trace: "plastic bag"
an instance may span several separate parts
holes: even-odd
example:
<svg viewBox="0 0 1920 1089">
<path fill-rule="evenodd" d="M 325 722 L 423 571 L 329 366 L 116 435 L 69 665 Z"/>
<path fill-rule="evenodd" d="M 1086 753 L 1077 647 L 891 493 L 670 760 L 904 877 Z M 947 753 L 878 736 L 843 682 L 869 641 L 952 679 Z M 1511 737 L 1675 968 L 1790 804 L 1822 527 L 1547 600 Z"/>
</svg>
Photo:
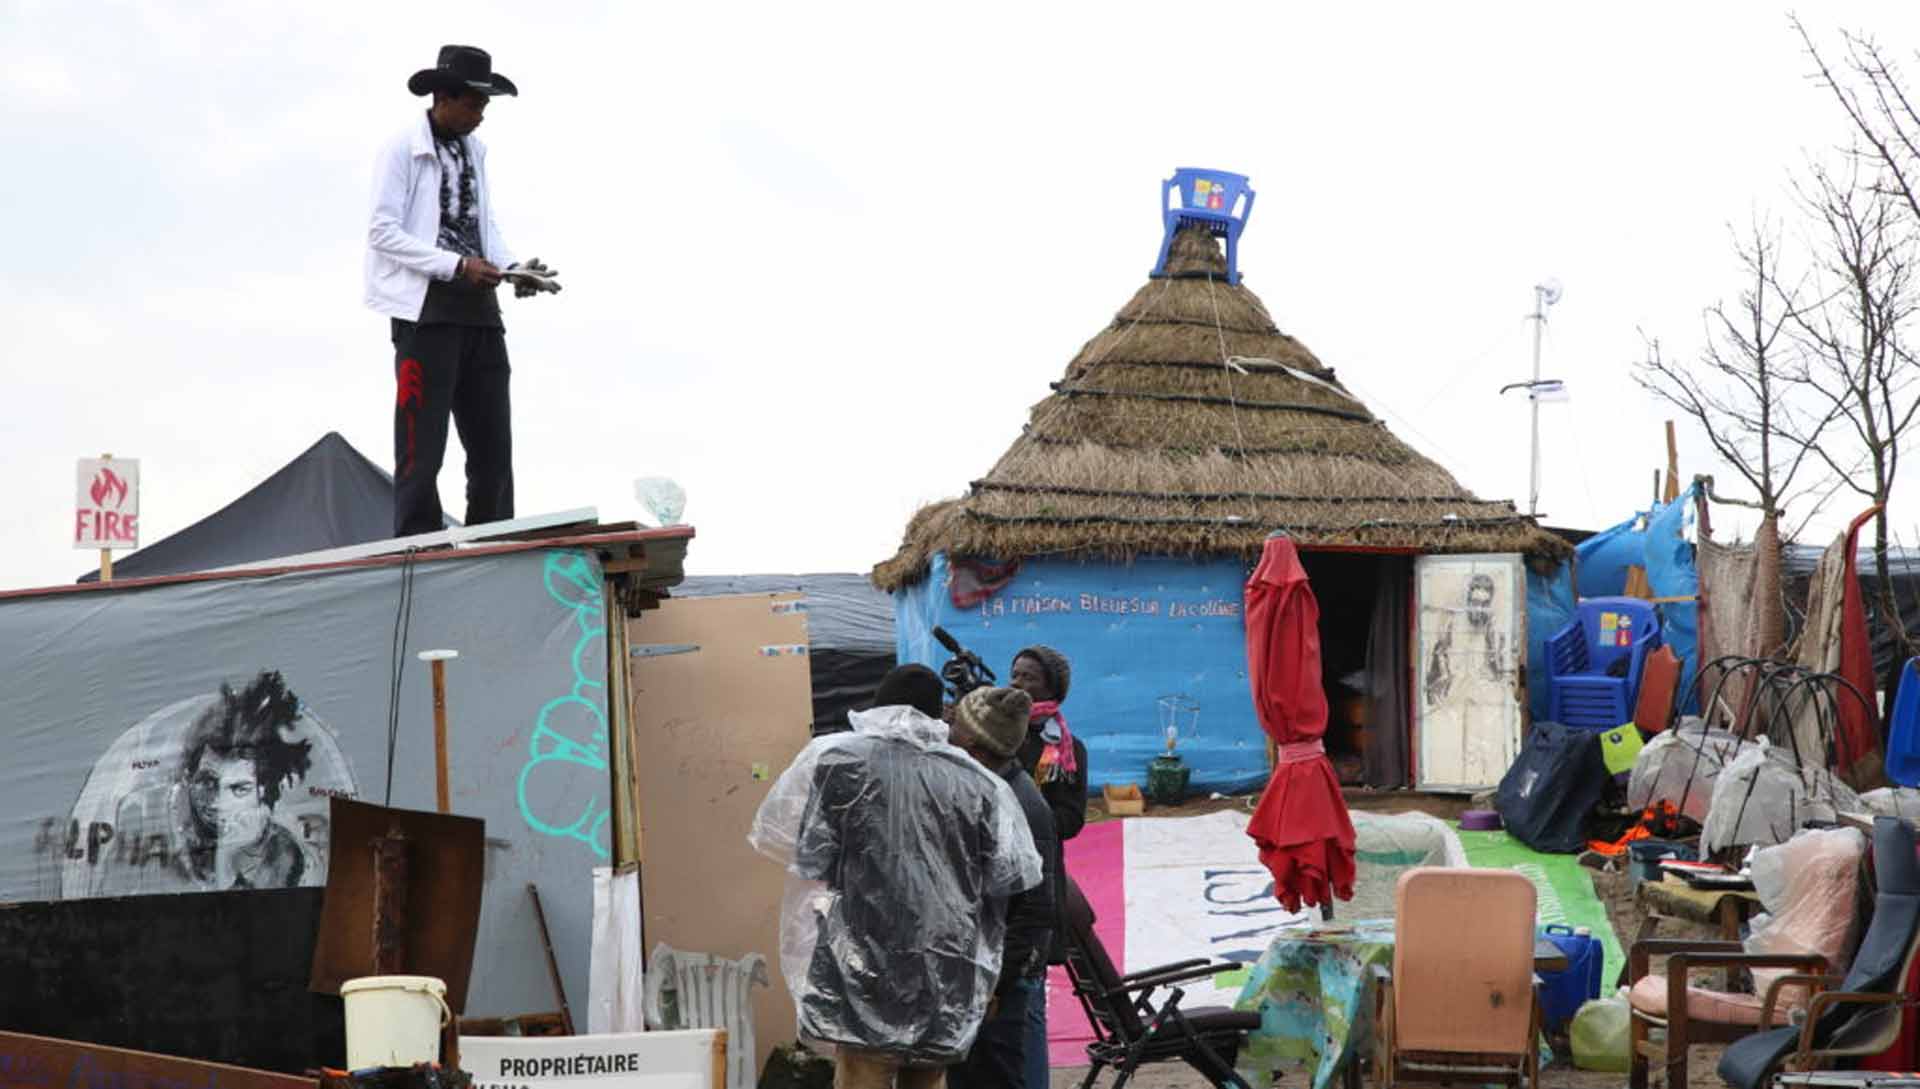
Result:
<svg viewBox="0 0 1920 1089">
<path fill-rule="evenodd" d="M 1629 1070 L 1629 1030 L 1631 1014 L 1624 988 L 1613 997 L 1585 1002 L 1572 1019 L 1570 1039 L 1575 1067 L 1587 1071 L 1624 1073 Z"/>
<path fill-rule="evenodd" d="M 1628 786 L 1628 805 L 1636 811 L 1664 802 L 1675 805 L 1683 815 L 1697 821 L 1704 821 L 1710 805 L 1714 785 L 1724 766 L 1742 751 L 1757 749 L 1755 742 L 1744 742 L 1727 731 L 1707 728 L 1698 718 L 1688 718 L 1647 743 L 1636 758 Z"/>
<path fill-rule="evenodd" d="M 1770 745 L 1764 738 L 1750 747 L 1744 746 L 1715 779 L 1712 798 L 1703 826 L 1701 844 L 1703 856 L 1730 846 L 1768 846 L 1786 842 L 1809 820 L 1835 821 L 1840 812 L 1861 810 L 1859 795 L 1823 768 L 1797 766 L 1790 752 Z"/>
<path fill-rule="evenodd" d="M 850 713 L 853 731 L 814 739 L 779 778 L 760 807 L 748 837 L 756 850 L 786 867 L 789 876 L 780 919 L 782 971 L 797 1008 L 802 1040 L 879 1052 L 908 1065 L 950 1065 L 970 1049 L 998 978 L 1005 924 L 1000 900 L 1040 884 L 1043 868 L 1021 808 L 1006 782 L 948 743 L 946 725 L 904 705 Z"/>
<path fill-rule="evenodd" d="M 1785 843 L 1755 851 L 1750 872 L 1767 915 L 1756 918 L 1744 949 L 1753 954 L 1819 954 L 1828 958 L 1825 974 L 1845 976 L 1852 952 L 1862 859 L 1868 842 L 1857 829 L 1804 830 Z M 1763 996 L 1775 980 L 1804 968 L 1751 968 L 1755 994 Z M 1787 988 L 1778 999 L 1777 1009 L 1789 1009 L 1806 1003 L 1805 987 Z"/>
<path fill-rule="evenodd" d="M 1920 822 L 1920 789 L 1897 787 L 1883 787 L 1860 794 L 1860 802 L 1868 811 L 1876 815 L 1891 816 L 1912 822 Z"/>
</svg>

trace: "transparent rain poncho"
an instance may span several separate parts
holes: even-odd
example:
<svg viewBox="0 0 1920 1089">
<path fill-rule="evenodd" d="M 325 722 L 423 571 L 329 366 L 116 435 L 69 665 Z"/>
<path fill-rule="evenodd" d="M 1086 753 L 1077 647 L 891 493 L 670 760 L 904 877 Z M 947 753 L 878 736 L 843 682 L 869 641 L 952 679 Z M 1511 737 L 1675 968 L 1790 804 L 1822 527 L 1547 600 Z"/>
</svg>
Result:
<svg viewBox="0 0 1920 1089">
<path fill-rule="evenodd" d="M 1039 885 L 1043 868 L 1021 808 L 1007 783 L 947 742 L 947 726 L 909 707 L 891 706 L 850 713 L 853 731 L 816 738 L 796 758 L 763 801 L 748 838 L 756 850 L 786 867 L 789 876 L 781 915 L 781 964 L 798 1011 L 798 1031 L 802 1040 L 881 1053 L 905 1065 L 948 1065 L 961 1060 L 970 1048 L 999 977 L 1007 897 Z"/>
</svg>

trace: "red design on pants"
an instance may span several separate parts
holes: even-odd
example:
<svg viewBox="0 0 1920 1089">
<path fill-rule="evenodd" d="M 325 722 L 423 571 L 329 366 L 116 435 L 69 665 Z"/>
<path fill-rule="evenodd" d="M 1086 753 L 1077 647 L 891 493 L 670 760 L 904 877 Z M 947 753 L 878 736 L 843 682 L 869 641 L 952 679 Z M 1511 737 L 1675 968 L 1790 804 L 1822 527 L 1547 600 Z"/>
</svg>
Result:
<svg viewBox="0 0 1920 1089">
<path fill-rule="evenodd" d="M 405 458 L 400 470 L 401 475 L 409 474 L 413 466 L 415 450 L 415 412 L 423 397 L 423 380 L 421 364 L 416 360 L 410 358 L 400 361 L 397 377 L 397 407 L 406 410 L 406 427 Z"/>
</svg>

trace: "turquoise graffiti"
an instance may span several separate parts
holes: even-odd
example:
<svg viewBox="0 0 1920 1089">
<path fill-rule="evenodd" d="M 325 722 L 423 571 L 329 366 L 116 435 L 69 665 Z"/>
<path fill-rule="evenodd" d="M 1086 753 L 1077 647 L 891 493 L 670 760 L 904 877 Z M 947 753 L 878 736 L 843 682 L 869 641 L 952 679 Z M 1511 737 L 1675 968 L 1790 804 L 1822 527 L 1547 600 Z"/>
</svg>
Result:
<svg viewBox="0 0 1920 1089">
<path fill-rule="evenodd" d="M 600 797 L 607 781 L 608 743 L 605 704 L 604 655 L 605 617 L 600 578 L 583 553 L 551 553 L 544 563 L 543 580 L 550 597 L 571 613 L 578 634 L 569 656 L 573 681 L 569 691 L 546 702 L 536 715 L 529 745 L 529 759 L 518 776 L 517 796 L 521 814 L 531 828 L 548 836 L 576 839 L 603 860 L 610 855 L 610 811 Z M 581 797 L 579 770 L 592 770 L 600 787 Z"/>
</svg>

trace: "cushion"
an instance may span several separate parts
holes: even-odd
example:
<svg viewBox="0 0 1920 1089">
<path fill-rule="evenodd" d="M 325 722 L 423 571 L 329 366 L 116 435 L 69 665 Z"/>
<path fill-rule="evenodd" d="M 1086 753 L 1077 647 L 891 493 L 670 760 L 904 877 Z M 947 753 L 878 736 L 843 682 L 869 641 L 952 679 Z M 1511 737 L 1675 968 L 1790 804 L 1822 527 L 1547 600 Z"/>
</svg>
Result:
<svg viewBox="0 0 1920 1089">
<path fill-rule="evenodd" d="M 1759 1026 L 1763 998 L 1757 995 L 1728 993 L 1690 986 L 1687 990 L 1687 1014 L 1690 1020 L 1723 1024 Z M 1664 975 L 1650 974 L 1635 982 L 1628 997 L 1634 1010 L 1652 1017 L 1666 1019 L 1668 1012 L 1668 980 Z M 1779 1018 L 1782 1012 L 1777 1010 L 1774 1017 Z"/>
</svg>

